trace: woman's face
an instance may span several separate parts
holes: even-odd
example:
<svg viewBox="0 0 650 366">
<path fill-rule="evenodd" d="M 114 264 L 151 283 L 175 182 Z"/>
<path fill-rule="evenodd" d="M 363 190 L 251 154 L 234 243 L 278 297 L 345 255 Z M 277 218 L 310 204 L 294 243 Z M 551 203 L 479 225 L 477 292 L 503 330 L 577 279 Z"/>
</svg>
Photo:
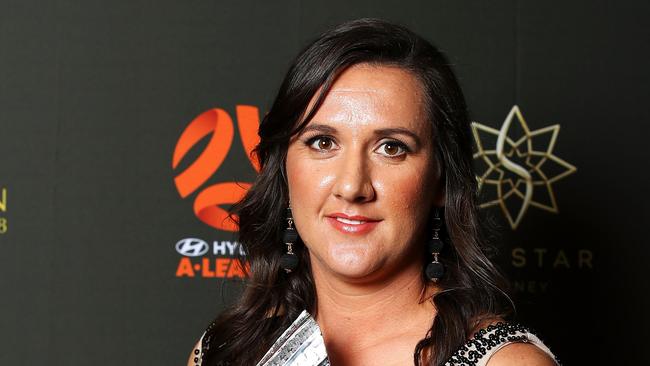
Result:
<svg viewBox="0 0 650 366">
<path fill-rule="evenodd" d="M 420 266 L 428 233 L 424 232 L 432 207 L 442 205 L 443 196 L 439 180 L 439 169 L 434 154 L 431 125 L 426 115 L 422 85 L 414 74 L 396 67 L 359 64 L 346 69 L 337 79 L 320 108 L 304 130 L 290 141 L 286 163 L 290 199 L 295 225 L 310 254 L 313 271 L 346 279 L 360 281 L 382 278 L 406 267 Z M 352 222 L 336 216 L 352 217 Z M 308 108 L 315 102 L 314 96 Z"/>
</svg>

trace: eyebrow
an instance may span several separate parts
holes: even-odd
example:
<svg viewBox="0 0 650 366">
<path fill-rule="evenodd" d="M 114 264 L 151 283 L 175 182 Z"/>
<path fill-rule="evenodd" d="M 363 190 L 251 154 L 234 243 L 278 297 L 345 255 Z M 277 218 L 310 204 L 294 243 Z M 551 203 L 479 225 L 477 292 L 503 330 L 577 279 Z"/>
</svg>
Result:
<svg viewBox="0 0 650 366">
<path fill-rule="evenodd" d="M 395 128 L 387 128 L 377 129 L 372 132 L 376 137 L 387 136 L 398 134 L 408 136 L 412 138 L 415 142 L 417 148 L 419 149 L 422 144 L 421 140 L 417 134 L 406 128 L 397 127 Z M 310 131 L 317 131 L 322 133 L 331 134 L 337 134 L 337 129 L 331 126 L 323 124 L 317 123 L 312 123 L 304 128 L 300 135 Z"/>
</svg>

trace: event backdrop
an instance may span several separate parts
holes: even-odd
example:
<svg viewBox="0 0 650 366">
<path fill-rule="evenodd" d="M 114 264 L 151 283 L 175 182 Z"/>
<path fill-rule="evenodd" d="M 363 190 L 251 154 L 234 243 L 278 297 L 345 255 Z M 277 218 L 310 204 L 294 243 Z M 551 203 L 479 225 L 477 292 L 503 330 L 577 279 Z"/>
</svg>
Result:
<svg viewBox="0 0 650 366">
<path fill-rule="evenodd" d="M 560 1 L 274 1 L 1 1 L 0 15 L 0 365 L 182 365 L 206 325 L 240 293 L 242 272 L 234 259 L 238 236 L 223 216 L 253 181 L 258 166 L 247 155 L 257 142 L 257 124 L 268 108 L 292 59 L 307 42 L 328 27 L 353 18 L 375 16 L 405 24 L 440 47 L 449 56 L 466 92 L 476 139 L 476 170 L 482 186 L 483 212 L 498 223 L 498 263 L 511 278 L 518 305 L 518 319 L 536 329 L 565 364 L 628 364 L 650 361 L 644 348 L 649 300 L 643 271 L 648 268 L 648 90 L 649 72 L 648 2 Z"/>
</svg>

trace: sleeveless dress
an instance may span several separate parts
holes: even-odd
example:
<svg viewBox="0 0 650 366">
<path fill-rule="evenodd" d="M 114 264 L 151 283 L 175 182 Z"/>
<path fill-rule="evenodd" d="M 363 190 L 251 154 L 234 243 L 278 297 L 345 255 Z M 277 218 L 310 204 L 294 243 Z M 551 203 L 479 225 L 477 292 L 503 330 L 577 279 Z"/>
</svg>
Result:
<svg viewBox="0 0 650 366">
<path fill-rule="evenodd" d="M 275 342 L 256 366 L 330 366 L 320 329 L 313 318 L 304 310 L 298 317 L 282 334 Z M 506 322 L 499 322 L 481 329 L 477 332 L 448 359 L 444 366 L 485 366 L 491 357 L 499 350 L 508 344 L 517 343 L 531 343 L 546 353 L 555 361 L 556 365 L 560 365 L 559 360 L 543 342 L 528 328 L 518 323 Z M 201 337 L 197 348 L 193 350 L 193 361 L 195 366 L 202 366 L 205 331 Z"/>
<path fill-rule="evenodd" d="M 453 354 L 445 364 L 445 366 L 485 366 L 491 357 L 499 350 L 508 344 L 517 343 L 529 343 L 534 345 L 546 353 L 555 361 L 556 365 L 560 365 L 560 361 L 542 341 L 538 336 L 533 333 L 530 329 L 520 324 L 511 322 L 499 322 L 481 329 L 470 339 Z"/>
</svg>

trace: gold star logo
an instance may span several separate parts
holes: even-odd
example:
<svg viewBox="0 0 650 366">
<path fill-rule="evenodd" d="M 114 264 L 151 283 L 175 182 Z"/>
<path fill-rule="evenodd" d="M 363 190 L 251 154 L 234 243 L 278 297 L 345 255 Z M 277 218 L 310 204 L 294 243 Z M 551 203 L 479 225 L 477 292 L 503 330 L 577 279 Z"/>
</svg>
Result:
<svg viewBox="0 0 650 366">
<path fill-rule="evenodd" d="M 553 151 L 561 126 L 557 124 L 531 131 L 516 104 L 510 111 L 499 131 L 498 130 L 476 122 L 472 122 L 472 130 L 477 148 L 474 158 L 486 166 L 484 172 L 477 176 L 480 191 L 485 195 L 492 195 L 479 206 L 484 208 L 498 205 L 501 209 L 513 230 L 517 229 L 530 205 L 554 213 L 558 213 L 558 208 L 553 190 L 552 184 L 576 171 L 576 167 L 554 155 Z M 487 141 L 496 139 L 496 143 L 493 149 L 486 148 Z M 516 128 L 520 127 L 521 137 L 513 136 Z M 542 202 L 541 198 L 545 198 L 545 202 Z M 515 120 L 519 126 L 515 125 Z"/>
</svg>

